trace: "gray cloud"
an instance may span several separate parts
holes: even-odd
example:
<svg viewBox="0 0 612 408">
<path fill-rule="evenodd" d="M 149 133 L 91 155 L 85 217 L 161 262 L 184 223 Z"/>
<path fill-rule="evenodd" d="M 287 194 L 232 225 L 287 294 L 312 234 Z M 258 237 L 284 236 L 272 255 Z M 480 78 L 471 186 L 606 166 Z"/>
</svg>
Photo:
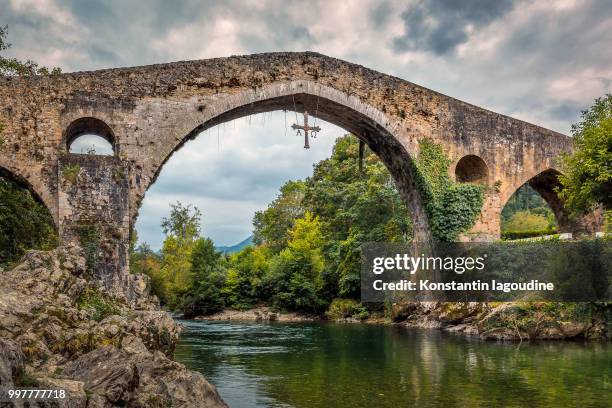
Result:
<svg viewBox="0 0 612 408">
<path fill-rule="evenodd" d="M 568 118 L 573 118 L 576 120 L 578 120 L 579 113 L 583 110 L 584 106 L 582 104 L 570 101 L 566 101 L 555 104 L 547 108 L 547 112 L 551 118 L 561 120 Z"/>
<path fill-rule="evenodd" d="M 391 5 L 388 1 L 384 1 L 380 3 L 380 4 L 373 8 L 370 14 L 370 17 L 374 27 L 377 29 L 384 29 L 384 27 L 390 20 L 391 16 L 393 12 L 393 9 Z"/>
<path fill-rule="evenodd" d="M 468 31 L 470 27 L 478 28 L 486 25 L 510 11 L 514 4 L 514 0 L 469 0 L 465 1 L 443 0 L 426 0 L 415 6 L 410 6 L 402 15 L 405 25 L 405 34 L 395 39 L 393 45 L 396 51 L 419 50 L 429 51 L 439 55 L 445 54 L 454 50 L 457 46 L 466 42 L 468 38 Z"/>
</svg>

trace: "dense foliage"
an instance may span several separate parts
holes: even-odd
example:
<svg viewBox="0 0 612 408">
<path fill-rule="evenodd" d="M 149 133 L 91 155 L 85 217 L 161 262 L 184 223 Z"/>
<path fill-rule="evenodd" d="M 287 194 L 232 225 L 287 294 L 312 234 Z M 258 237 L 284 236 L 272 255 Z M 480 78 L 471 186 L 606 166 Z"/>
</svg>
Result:
<svg viewBox="0 0 612 408">
<path fill-rule="evenodd" d="M 57 236 L 51 215 L 45 206 L 34 199 L 30 191 L 10 180 L 0 177 L 0 266 L 5 266 L 17 260 L 29 249 L 36 249 L 49 250 L 57 245 Z"/>
<path fill-rule="evenodd" d="M 418 184 L 424 199 L 430 227 L 434 237 L 441 241 L 450 242 L 455 241 L 461 233 L 466 231 L 474 225 L 476 219 L 480 213 L 484 199 L 484 187 L 476 184 L 454 182 L 451 178 L 448 171 L 451 161 L 444 153 L 441 146 L 427 139 L 420 142 L 420 152 L 416 162 L 418 180 Z"/>
<path fill-rule="evenodd" d="M 226 271 L 224 267 L 224 263 L 220 262 L 221 258 L 221 254 L 215 250 L 212 240 L 204 238 L 199 238 L 194 245 L 191 256 L 191 270 L 189 278 L 189 287 L 180 305 L 182 308 L 186 317 L 209 314 L 222 310 L 225 304 L 222 294 L 226 278 Z"/>
<path fill-rule="evenodd" d="M 572 214 L 577 215 L 588 212 L 601 204 L 608 212 L 612 210 L 612 93 L 604 97 L 596 99 L 594 105 L 582 113 L 582 119 L 579 123 L 572 126 L 572 133 L 576 150 L 573 155 L 563 157 L 563 174 L 559 177 L 562 187 L 559 192 L 560 197 L 564 200 L 566 207 Z"/>
</svg>

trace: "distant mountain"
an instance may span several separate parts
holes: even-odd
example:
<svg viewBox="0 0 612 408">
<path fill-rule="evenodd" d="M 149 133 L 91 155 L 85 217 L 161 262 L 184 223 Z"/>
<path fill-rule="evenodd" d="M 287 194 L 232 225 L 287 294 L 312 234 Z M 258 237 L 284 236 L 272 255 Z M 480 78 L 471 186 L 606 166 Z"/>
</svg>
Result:
<svg viewBox="0 0 612 408">
<path fill-rule="evenodd" d="M 229 254 L 237 252 L 250 245 L 253 245 L 253 235 L 249 236 L 249 237 L 237 244 L 232 246 L 221 246 L 215 247 L 217 251 L 219 251 L 225 254 Z"/>
</svg>

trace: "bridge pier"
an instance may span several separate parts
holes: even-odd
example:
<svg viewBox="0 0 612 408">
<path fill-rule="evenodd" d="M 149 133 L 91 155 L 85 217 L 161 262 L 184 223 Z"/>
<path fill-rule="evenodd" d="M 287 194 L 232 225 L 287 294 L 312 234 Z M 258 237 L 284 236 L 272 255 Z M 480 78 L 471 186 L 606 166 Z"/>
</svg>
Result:
<svg viewBox="0 0 612 408">
<path fill-rule="evenodd" d="M 468 232 L 461 235 L 459 240 L 464 242 L 471 241 L 477 242 L 482 241 L 491 241 L 500 239 L 501 235 L 501 212 L 503 208 L 500 192 L 494 191 L 487 191 L 485 194 L 483 205 L 480 213 L 473 227 Z"/>
<path fill-rule="evenodd" d="M 60 156 L 58 160 L 58 209 L 59 233 L 62 244 L 77 244 L 82 247 L 86 260 L 89 277 L 99 283 L 111 295 L 125 299 L 134 305 L 138 304 L 139 300 L 145 301 L 149 289 L 148 278 L 129 274 L 129 246 L 130 232 L 129 209 L 129 163 L 113 156 L 81 155 L 68 153 Z"/>
</svg>

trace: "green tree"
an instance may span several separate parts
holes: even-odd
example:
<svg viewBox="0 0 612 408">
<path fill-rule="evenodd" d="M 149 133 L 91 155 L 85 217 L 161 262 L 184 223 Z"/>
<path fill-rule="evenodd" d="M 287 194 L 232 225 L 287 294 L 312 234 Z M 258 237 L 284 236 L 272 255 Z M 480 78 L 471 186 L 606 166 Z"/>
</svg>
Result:
<svg viewBox="0 0 612 408">
<path fill-rule="evenodd" d="M 274 304 L 281 309 L 312 312 L 322 311 L 326 305 L 318 296 L 318 289 L 321 285 L 320 277 L 324 267 L 324 261 L 321 249 L 323 242 L 320 220 L 307 210 L 303 218 L 296 220 L 294 226 L 289 234 L 290 238 L 286 248 L 277 255 L 272 261 L 270 277 L 275 283 L 274 294 L 272 298 Z"/>
<path fill-rule="evenodd" d="M 254 220 L 256 244 L 264 244 L 269 250 L 268 256 L 279 253 L 283 254 L 269 261 L 270 274 L 264 274 L 260 290 L 254 290 L 258 299 L 279 298 L 277 292 L 293 294 L 301 287 L 303 298 L 311 298 L 310 309 L 329 302 L 338 295 L 357 298 L 360 292 L 360 248 L 363 243 L 373 241 L 407 242 L 410 238 L 412 231 L 407 209 L 388 170 L 373 152 L 366 148 L 361 171 L 359 164 L 359 141 L 353 135 L 347 135 L 336 140 L 331 157 L 316 164 L 312 176 L 302 181 L 291 181 L 282 187 L 279 195 L 266 210 L 256 214 Z M 285 273 L 282 289 L 273 285 L 281 268 L 295 271 L 294 258 L 291 251 L 287 251 L 296 220 L 301 218 L 305 212 L 309 212 L 318 219 L 322 238 L 319 250 L 322 257 L 322 267 L 315 284 L 310 279 L 302 279 L 303 273 L 296 274 L 292 282 Z M 239 268 L 233 268 L 231 259 L 226 284 L 226 291 L 232 284 L 244 294 L 249 275 L 246 271 L 248 263 L 241 259 Z M 245 295 L 234 296 L 239 299 Z M 294 286 L 288 289 L 289 283 Z M 237 262 L 239 258 L 232 259 Z"/>
<path fill-rule="evenodd" d="M 266 245 L 261 245 L 256 247 L 248 246 L 237 253 L 230 256 L 225 285 L 223 291 L 227 304 L 233 308 L 238 309 L 247 309 L 253 306 L 256 301 L 264 299 L 270 296 L 270 289 L 266 287 L 264 277 L 268 272 L 270 259 L 272 254 Z"/>
<path fill-rule="evenodd" d="M 324 285 L 321 295 L 328 301 L 338 296 L 358 298 L 360 293 L 360 249 L 362 244 L 368 242 L 407 242 L 411 237 L 412 229 L 407 209 L 388 170 L 374 153 L 366 149 L 363 160 L 363 171 L 359 170 L 359 142 L 353 135 L 346 135 L 336 141 L 331 157 L 316 164 L 312 176 L 305 181 L 306 189 L 303 206 L 320 218 L 324 236 L 323 251 L 325 259 L 325 269 L 322 274 Z"/>
<path fill-rule="evenodd" d="M 303 181 L 289 181 L 282 186 L 279 194 L 275 200 L 270 204 L 266 210 L 256 212 L 253 219 L 254 231 L 254 243 L 258 245 L 265 243 L 272 252 L 277 253 L 286 245 L 288 238 L 288 232 L 293 226 L 293 221 L 303 215 L 304 209 L 302 203 L 305 186 Z"/>
<path fill-rule="evenodd" d="M 192 242 L 200 235 L 200 222 L 202 215 L 200 210 L 196 207 L 189 205 L 184 205 L 178 201 L 174 204 L 171 204 L 171 212 L 170 217 L 164 217 L 162 220 L 161 226 L 164 233 L 168 236 L 174 236 L 178 241 Z"/>
<path fill-rule="evenodd" d="M 163 219 L 161 225 L 166 237 L 163 243 L 162 250 L 163 264 L 160 274 L 164 283 L 164 287 L 159 298 L 172 309 L 179 307 L 183 297 L 190 287 L 192 281 L 190 276 L 191 268 L 192 252 L 195 244 L 199 237 L 200 229 L 201 212 L 198 208 L 178 202 L 171 205 L 171 212 L 169 217 Z"/>
<path fill-rule="evenodd" d="M 558 177 L 562 187 L 558 192 L 566 207 L 572 214 L 577 215 L 588 213 L 601 203 L 606 211 L 612 210 L 612 94 L 608 94 L 604 97 L 596 99 L 594 105 L 582 113 L 582 119 L 579 123 L 572 126 L 572 133 L 575 149 L 573 155 L 566 155 L 562 157 L 563 174 Z"/>
<path fill-rule="evenodd" d="M 221 253 L 215 250 L 213 242 L 208 238 L 199 238 L 194 245 L 191 256 L 191 271 L 190 275 L 191 283 L 182 300 L 182 307 L 185 317 L 193 317 L 199 315 L 205 315 L 217 312 L 223 309 L 225 305 L 222 293 L 222 289 L 225 282 L 225 271 Z"/>
<path fill-rule="evenodd" d="M 165 283 L 161 272 L 162 264 L 162 258 L 152 250 L 146 242 L 141 243 L 137 246 L 134 245 L 137 240 L 135 233 L 134 235 L 130 255 L 130 272 L 134 274 L 144 274 L 150 277 L 151 281 L 151 292 L 161 299 L 165 296 L 163 292 Z"/>
</svg>

